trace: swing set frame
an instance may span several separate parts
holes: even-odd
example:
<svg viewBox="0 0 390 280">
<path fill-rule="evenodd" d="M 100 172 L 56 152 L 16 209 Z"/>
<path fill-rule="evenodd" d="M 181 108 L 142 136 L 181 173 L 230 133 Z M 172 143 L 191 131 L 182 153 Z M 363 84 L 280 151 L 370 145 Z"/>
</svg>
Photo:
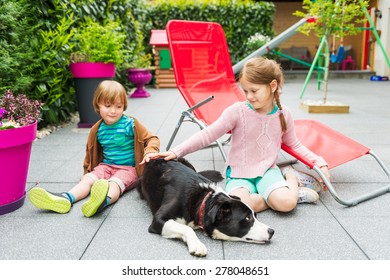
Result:
<svg viewBox="0 0 390 280">
<path fill-rule="evenodd" d="M 319 91 L 321 88 L 321 84 L 324 84 L 324 103 L 326 102 L 327 96 L 328 79 L 329 71 L 329 52 L 328 39 L 326 35 L 322 35 L 319 46 L 315 56 L 309 70 L 308 74 L 306 78 L 300 95 L 300 99 L 302 99 L 313 72 L 315 70 L 317 70 L 317 85 Z M 387 64 L 390 69 L 390 60 L 386 53 L 385 49 L 381 41 L 378 33 L 375 27 L 375 25 L 366 7 L 363 7 L 363 11 L 367 20 L 369 24 L 369 27 L 360 27 L 359 30 L 368 30 L 372 31 L 381 50 L 385 58 Z"/>
</svg>

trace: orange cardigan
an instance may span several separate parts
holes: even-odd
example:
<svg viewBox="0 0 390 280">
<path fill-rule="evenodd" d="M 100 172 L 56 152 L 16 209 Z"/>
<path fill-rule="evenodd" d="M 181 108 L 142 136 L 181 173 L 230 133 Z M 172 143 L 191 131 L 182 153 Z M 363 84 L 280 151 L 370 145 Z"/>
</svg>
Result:
<svg viewBox="0 0 390 280">
<path fill-rule="evenodd" d="M 136 166 L 135 166 L 138 177 L 142 174 L 144 168 L 143 164 L 141 167 L 139 164 L 143 159 L 146 154 L 151 153 L 158 153 L 160 150 L 160 141 L 158 137 L 149 131 L 135 118 L 131 116 L 134 120 L 134 150 Z M 94 124 L 89 133 L 88 139 L 86 147 L 86 153 L 83 166 L 84 168 L 84 174 L 92 171 L 97 165 L 103 161 L 103 150 L 100 144 L 97 139 L 97 135 L 98 129 L 100 125 L 103 120 L 102 119 Z"/>
</svg>

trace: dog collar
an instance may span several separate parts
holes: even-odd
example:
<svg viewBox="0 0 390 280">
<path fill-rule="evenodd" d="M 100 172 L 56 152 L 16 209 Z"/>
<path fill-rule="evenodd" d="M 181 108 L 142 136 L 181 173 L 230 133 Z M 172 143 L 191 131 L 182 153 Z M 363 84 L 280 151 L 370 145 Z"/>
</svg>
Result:
<svg viewBox="0 0 390 280">
<path fill-rule="evenodd" d="M 199 209 L 199 210 L 198 227 L 203 230 L 203 221 L 204 213 L 206 202 L 208 198 L 212 193 L 211 190 L 204 198 Z"/>
</svg>

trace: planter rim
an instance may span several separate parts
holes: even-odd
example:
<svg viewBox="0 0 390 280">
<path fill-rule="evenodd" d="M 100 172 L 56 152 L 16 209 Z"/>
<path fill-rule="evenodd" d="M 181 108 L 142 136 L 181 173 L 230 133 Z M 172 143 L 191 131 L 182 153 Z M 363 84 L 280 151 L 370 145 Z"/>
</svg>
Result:
<svg viewBox="0 0 390 280">
<path fill-rule="evenodd" d="M 21 145 L 34 141 L 36 137 L 37 131 L 37 121 L 33 123 L 32 124 L 20 127 L 3 130 L 0 130 L 0 149 L 5 148 Z"/>
<path fill-rule="evenodd" d="M 145 68 L 130 68 L 126 69 L 127 72 L 131 72 L 144 71 L 150 71 L 153 69 Z"/>
<path fill-rule="evenodd" d="M 70 63 L 70 69 L 72 73 L 74 78 L 110 78 L 115 77 L 115 64 L 111 63 L 95 62 L 78 62 L 74 63 Z"/>
</svg>

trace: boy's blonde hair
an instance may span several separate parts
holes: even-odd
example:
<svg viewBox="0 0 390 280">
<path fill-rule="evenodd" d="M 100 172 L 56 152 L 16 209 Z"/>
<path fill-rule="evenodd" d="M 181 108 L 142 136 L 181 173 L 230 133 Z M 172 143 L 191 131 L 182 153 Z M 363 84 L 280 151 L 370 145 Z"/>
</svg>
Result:
<svg viewBox="0 0 390 280">
<path fill-rule="evenodd" d="M 273 92 L 275 101 L 281 113 L 279 115 L 283 133 L 287 129 L 286 125 L 286 121 L 283 114 L 283 110 L 282 106 L 280 102 L 280 95 L 282 91 L 282 86 L 284 81 L 283 72 L 281 66 L 276 61 L 269 59 L 261 57 L 256 57 L 248 60 L 245 64 L 239 75 L 239 81 L 243 78 L 247 81 L 254 84 L 264 84 L 269 86 L 274 79 L 277 83 L 277 89 Z"/>
<path fill-rule="evenodd" d="M 99 113 L 99 104 L 107 104 L 105 103 L 114 104 L 119 99 L 121 103 L 122 103 L 124 107 L 124 112 L 127 108 L 128 102 L 127 98 L 127 94 L 125 89 L 121 83 L 111 80 L 103 80 L 98 86 L 95 92 L 93 103 L 94 110 L 98 113 Z"/>
</svg>

